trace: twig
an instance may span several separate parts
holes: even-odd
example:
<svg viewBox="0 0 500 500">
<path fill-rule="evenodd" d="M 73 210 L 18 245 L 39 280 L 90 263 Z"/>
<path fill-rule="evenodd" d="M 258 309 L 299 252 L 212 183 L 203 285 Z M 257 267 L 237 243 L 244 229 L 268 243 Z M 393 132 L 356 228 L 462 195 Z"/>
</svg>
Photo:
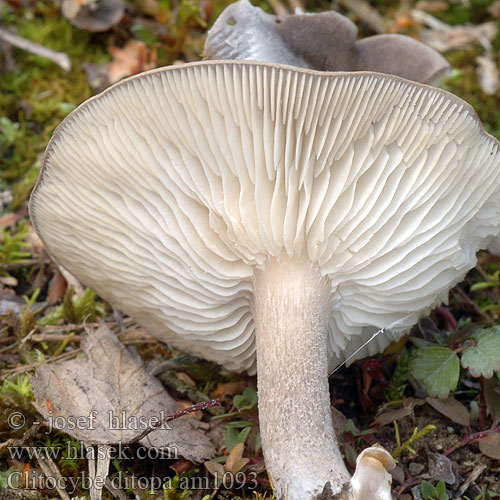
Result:
<svg viewBox="0 0 500 500">
<path fill-rule="evenodd" d="M 178 411 L 173 414 L 166 417 L 161 421 L 152 425 L 144 430 L 134 441 L 135 442 L 139 441 L 155 430 L 162 427 L 166 423 L 193 412 L 207 409 L 216 406 L 220 406 L 220 402 L 219 399 L 213 399 L 208 401 L 204 401 L 193 405 L 186 408 Z"/>
<path fill-rule="evenodd" d="M 473 302 L 460 286 L 456 286 L 455 288 L 458 292 L 458 294 L 454 294 L 457 299 L 468 305 L 473 308 L 476 313 L 486 319 L 490 323 L 494 322 L 494 318 L 484 311 Z"/>
<path fill-rule="evenodd" d="M 291 8 L 294 13 L 304 13 L 305 11 L 305 9 L 302 1 L 300 0 L 288 0 L 288 2 Z"/>
<path fill-rule="evenodd" d="M 68 336 L 69 335 L 63 334 L 40 333 L 42 334 L 35 334 L 31 337 L 31 341 L 36 342 L 63 342 L 67 340 Z M 70 340 L 77 342 L 81 342 L 86 336 L 80 335 L 73 335 Z"/>
<path fill-rule="evenodd" d="M 9 376 L 34 370 L 40 365 L 36 363 L 32 363 L 15 368 L 11 369 L 3 370 L 0 375 L 1 379 L 2 378 Z M 83 352 L 80 348 L 72 351 L 64 353 L 56 357 L 52 357 L 47 359 L 47 363 L 55 362 L 73 358 L 74 357 Z"/>
<path fill-rule="evenodd" d="M 57 466 L 51 458 L 47 455 L 42 456 L 38 459 L 38 463 L 44 474 L 46 478 L 52 478 L 56 479 L 55 484 L 55 488 L 57 491 L 61 500 L 70 500 L 69 496 L 65 489 L 61 486 L 63 483 L 61 474 Z"/>
<path fill-rule="evenodd" d="M 485 431 L 481 431 L 476 433 L 468 434 L 462 438 L 462 439 L 458 444 L 451 447 L 446 450 L 442 453 L 445 456 L 447 456 L 463 446 L 473 443 L 491 434 L 500 432 L 500 426 L 495 426 L 490 429 Z"/>
<path fill-rule="evenodd" d="M 269 3 L 272 9 L 276 15 L 280 16 L 284 16 L 289 14 L 288 8 L 283 4 L 281 0 L 269 0 Z"/>
<path fill-rule="evenodd" d="M 474 468 L 467 477 L 463 484 L 460 487 L 454 494 L 452 497 L 452 500 L 461 497 L 467 490 L 472 482 L 476 480 L 482 473 L 486 469 L 486 465 L 481 464 L 474 467 Z"/>
<path fill-rule="evenodd" d="M 37 265 L 41 266 L 49 264 L 51 260 L 45 259 L 40 259 L 30 259 L 24 260 L 20 262 L 10 263 L 4 263 L 0 264 L 0 270 L 11 271 L 21 269 L 28 267 Z M 1 32 L 2 28 L 0 26 L 0 39 L 2 36 Z"/>
<path fill-rule="evenodd" d="M 376 10 L 363 0 L 338 0 L 343 7 L 357 15 L 360 19 L 371 27 L 376 33 L 385 33 L 387 30 L 386 21 Z"/>
<path fill-rule="evenodd" d="M 7 449 L 10 447 L 17 447 L 24 446 L 24 444 L 35 436 L 45 424 L 43 423 L 36 423 L 31 426 L 19 439 L 11 438 L 4 442 L 0 443 L 0 451 Z"/>
<path fill-rule="evenodd" d="M 12 45 L 21 49 L 50 60 L 66 71 L 71 71 L 71 62 L 68 56 L 64 53 L 54 51 L 17 35 L 9 31 L 2 27 L 0 27 L 0 39 Z"/>
</svg>

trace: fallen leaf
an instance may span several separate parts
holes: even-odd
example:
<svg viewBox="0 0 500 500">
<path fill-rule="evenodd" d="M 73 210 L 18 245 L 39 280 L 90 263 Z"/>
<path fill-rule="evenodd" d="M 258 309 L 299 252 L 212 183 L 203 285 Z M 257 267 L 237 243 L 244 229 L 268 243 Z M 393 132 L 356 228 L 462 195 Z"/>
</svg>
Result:
<svg viewBox="0 0 500 500">
<path fill-rule="evenodd" d="M 450 397 L 444 399 L 440 399 L 432 397 L 425 398 L 427 403 L 440 413 L 444 415 L 454 422 L 465 427 L 470 427 L 470 417 L 467 408 L 461 403 L 455 399 Z"/>
<path fill-rule="evenodd" d="M 231 396 L 242 393 L 245 387 L 245 381 L 239 381 L 237 382 L 219 383 L 216 389 L 212 395 L 213 398 L 221 398 L 226 395 Z"/>
<path fill-rule="evenodd" d="M 497 433 L 490 434 L 478 440 L 479 450 L 485 455 L 496 460 L 500 460 L 500 432 L 495 432 Z"/>
<path fill-rule="evenodd" d="M 184 372 L 180 372 L 176 374 L 176 375 L 179 381 L 189 386 L 194 387 L 196 386 L 196 384 L 189 375 L 188 375 Z"/>
<path fill-rule="evenodd" d="M 21 217 L 17 214 L 13 213 L 9 213 L 0 217 L 0 228 L 5 229 L 10 227 L 14 225 L 20 218 Z"/>
<path fill-rule="evenodd" d="M 488 12 L 495 18 L 500 18 L 500 0 L 497 0 L 487 7 Z"/>
<path fill-rule="evenodd" d="M 233 447 L 227 458 L 225 466 L 228 471 L 235 475 L 249 462 L 249 458 L 242 458 L 244 449 L 244 443 L 240 442 Z"/>
<path fill-rule="evenodd" d="M 393 421 L 402 419 L 412 414 L 413 410 L 410 408 L 406 407 L 386 412 L 381 414 L 376 417 L 375 424 L 382 425 L 387 425 L 392 423 Z"/>
<path fill-rule="evenodd" d="M 56 269 L 50 281 L 48 286 L 48 290 L 47 301 L 49 305 L 54 305 L 63 297 L 66 290 L 67 284 L 65 279 L 60 271 Z"/>
<path fill-rule="evenodd" d="M 500 383 L 497 377 L 491 377 L 493 378 L 484 380 L 484 393 L 485 401 L 494 425 L 497 425 L 500 421 Z"/>
<path fill-rule="evenodd" d="M 178 461 L 171 465 L 170 468 L 174 471 L 177 476 L 181 477 L 189 470 L 193 467 L 193 463 L 187 460 L 178 460 Z"/>
<path fill-rule="evenodd" d="M 129 40 L 122 49 L 115 47 L 110 47 L 109 50 L 114 60 L 109 65 L 108 78 L 110 85 L 125 77 L 137 74 L 156 67 L 156 55 L 154 51 L 149 53 L 145 43 L 141 41 L 133 40 Z"/>
<path fill-rule="evenodd" d="M 158 380 L 147 373 L 145 369 L 108 328 L 104 323 L 97 330 L 89 329 L 89 336 L 81 345 L 88 359 L 76 359 L 56 364 L 42 365 L 31 380 L 35 397 L 35 406 L 45 419 L 56 428 L 87 444 L 124 444 L 135 442 L 147 427 L 176 412 L 178 403 L 171 398 Z M 159 452 L 172 453 L 194 461 L 210 458 L 216 451 L 196 420 L 190 419 L 180 419 L 171 422 L 160 429 L 156 429 L 139 442 L 144 445 L 157 448 Z M 50 401 L 50 409 L 46 401 Z"/>
<path fill-rule="evenodd" d="M 120 22 L 125 12 L 125 3 L 121 0 L 63 0 L 62 5 L 62 12 L 64 16 L 70 23 L 79 28 L 92 32 L 99 32 L 106 31 Z"/>
</svg>

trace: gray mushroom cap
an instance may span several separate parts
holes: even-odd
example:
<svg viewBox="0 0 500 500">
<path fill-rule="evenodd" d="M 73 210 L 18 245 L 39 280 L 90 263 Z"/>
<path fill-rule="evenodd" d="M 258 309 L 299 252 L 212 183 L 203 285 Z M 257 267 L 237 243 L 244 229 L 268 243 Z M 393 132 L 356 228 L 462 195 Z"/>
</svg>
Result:
<svg viewBox="0 0 500 500">
<path fill-rule="evenodd" d="M 449 69 L 449 64 L 439 53 L 427 46 L 409 37 L 401 35 L 376 35 L 357 41 L 357 28 L 349 19 L 333 11 L 313 14 L 299 14 L 284 16 L 278 16 L 267 14 L 257 7 L 252 6 L 248 0 L 239 0 L 226 8 L 219 17 L 209 32 L 205 44 L 205 53 L 208 58 L 216 60 L 250 60 L 277 63 L 324 71 L 371 71 L 390 74 L 418 82 L 437 86 Z"/>
<path fill-rule="evenodd" d="M 108 30 L 120 22 L 124 15 L 125 11 L 125 3 L 121 0 L 93 0 L 80 2 L 73 0 L 63 0 L 62 5 L 62 12 L 69 22 L 78 28 L 93 32 L 100 32 Z"/>
</svg>

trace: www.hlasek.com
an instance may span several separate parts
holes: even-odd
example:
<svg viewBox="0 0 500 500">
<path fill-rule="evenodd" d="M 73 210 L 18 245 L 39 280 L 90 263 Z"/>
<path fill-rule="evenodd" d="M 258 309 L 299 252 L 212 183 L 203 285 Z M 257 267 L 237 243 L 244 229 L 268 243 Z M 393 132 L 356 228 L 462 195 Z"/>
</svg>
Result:
<svg viewBox="0 0 500 500">
<path fill-rule="evenodd" d="M 46 477 L 41 475 L 27 478 L 23 472 L 12 472 L 7 479 L 7 487 L 11 489 L 43 490 L 53 490 L 60 489 L 65 490 L 70 495 L 81 489 L 87 490 L 93 487 L 101 489 L 106 485 L 112 488 L 123 490 L 129 489 L 133 490 L 152 491 L 172 488 L 174 484 L 172 478 L 148 477 L 142 477 L 131 475 L 125 476 L 121 471 L 107 479 L 99 476 L 92 478 L 83 473 L 75 477 Z M 255 471 L 245 474 L 241 472 L 233 474 L 228 471 L 220 478 L 216 473 L 212 478 L 204 477 L 181 477 L 175 487 L 184 490 L 208 490 L 213 488 L 214 482 L 226 489 L 255 489 L 258 484 Z"/>
<path fill-rule="evenodd" d="M 162 459 L 179 459 L 178 449 L 174 446 L 166 447 L 161 447 L 129 446 L 118 443 L 110 447 L 87 447 L 82 443 L 77 443 L 68 440 L 64 446 L 53 446 L 49 447 L 37 446 L 11 446 L 7 448 L 10 459 L 21 460 L 25 455 L 30 459 L 37 459 L 49 458 L 55 461 L 61 458 L 69 460 L 88 459 L 116 459 L 120 460 L 133 459 L 149 459 L 153 460 Z"/>
</svg>

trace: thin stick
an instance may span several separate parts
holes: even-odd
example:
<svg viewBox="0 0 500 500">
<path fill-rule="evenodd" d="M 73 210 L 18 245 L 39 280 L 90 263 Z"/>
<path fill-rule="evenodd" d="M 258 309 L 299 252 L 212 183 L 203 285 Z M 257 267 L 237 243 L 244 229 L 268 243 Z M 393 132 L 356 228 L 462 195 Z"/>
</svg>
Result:
<svg viewBox="0 0 500 500">
<path fill-rule="evenodd" d="M 288 9 L 281 0 L 269 0 L 269 3 L 272 9 L 276 15 L 281 16 L 285 16 L 289 14 L 289 10 Z"/>
<path fill-rule="evenodd" d="M 134 441 L 135 442 L 139 441 L 145 437 L 153 431 L 159 428 L 166 423 L 193 412 L 207 409 L 216 406 L 220 406 L 220 402 L 219 399 L 212 399 L 212 400 L 200 402 L 186 408 L 178 411 L 173 414 L 166 417 L 161 421 L 157 423 L 152 425 L 143 431 Z"/>
<path fill-rule="evenodd" d="M 386 20 L 372 7 L 366 2 L 362 0 L 339 0 L 339 2 L 343 7 L 357 15 L 360 19 L 370 26 L 376 33 L 385 33 L 387 30 Z"/>
<path fill-rule="evenodd" d="M 54 51 L 17 35 L 9 31 L 2 27 L 0 27 L 0 39 L 14 46 L 31 53 L 45 58 L 53 62 L 66 71 L 71 71 L 71 62 L 68 56 L 64 53 Z"/>
<path fill-rule="evenodd" d="M 62 476 L 57 466 L 49 455 L 42 455 L 38 460 L 39 465 L 46 478 L 55 478 L 55 488 L 57 491 L 61 500 L 71 500 L 63 485 L 63 481 Z"/>
</svg>

